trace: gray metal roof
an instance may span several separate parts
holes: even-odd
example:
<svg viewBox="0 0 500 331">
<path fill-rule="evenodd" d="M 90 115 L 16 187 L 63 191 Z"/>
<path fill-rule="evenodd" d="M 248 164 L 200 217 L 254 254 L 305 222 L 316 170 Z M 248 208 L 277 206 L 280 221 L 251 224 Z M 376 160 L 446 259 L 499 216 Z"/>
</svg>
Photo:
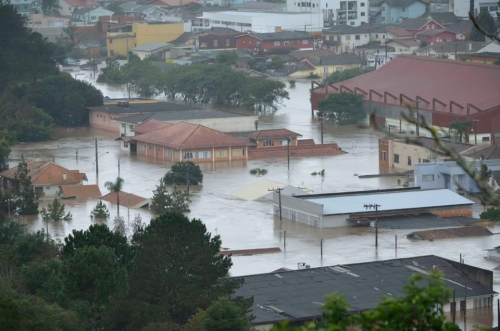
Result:
<svg viewBox="0 0 500 331">
<path fill-rule="evenodd" d="M 117 119 L 117 121 L 130 124 L 138 124 L 145 121 L 147 119 L 153 119 L 166 122 L 173 121 L 183 121 L 199 119 L 224 118 L 242 117 L 246 117 L 248 115 L 242 115 L 226 112 L 210 110 L 195 110 L 191 109 L 191 110 L 170 111 L 166 111 L 154 113 L 136 115 L 132 116 L 128 116 Z"/>
<path fill-rule="evenodd" d="M 122 114 L 147 113 L 151 113 L 167 111 L 181 111 L 199 109 L 198 107 L 192 107 L 180 104 L 173 103 L 167 102 L 157 102 L 153 103 L 130 103 L 128 107 L 124 108 L 122 107 L 118 107 L 117 104 L 111 104 L 100 106 L 87 107 L 91 110 L 105 111 L 109 113 L 118 114 Z"/>
<path fill-rule="evenodd" d="M 447 189 L 437 189 L 435 190 L 422 190 L 395 192 L 373 193 L 354 195 L 340 195 L 308 199 L 308 201 L 325 206 L 324 207 L 323 215 L 363 213 L 368 211 L 364 207 L 365 204 L 380 204 L 379 211 L 388 211 L 429 208 L 450 206 L 463 205 L 472 205 L 473 201 L 467 199 Z M 367 212 L 373 213 L 372 209 Z"/>
<path fill-rule="evenodd" d="M 336 292 L 344 296 L 350 305 L 350 311 L 354 312 L 372 309 L 376 307 L 382 298 L 399 296 L 411 275 L 417 273 L 424 273 L 434 268 L 441 270 L 444 274 L 445 285 L 451 290 L 456 290 L 457 300 L 464 294 L 464 284 L 467 288 L 467 297 L 474 297 L 496 294 L 493 290 L 482 286 L 462 273 L 455 267 L 457 263 L 435 256 L 431 255 L 412 258 L 400 259 L 298 270 L 237 277 L 244 280 L 242 286 L 234 292 L 234 296 L 253 297 L 253 303 L 249 315 L 256 316 L 252 323 L 258 325 L 275 323 L 286 319 L 295 320 L 309 320 L 322 317 L 322 306 L 326 295 Z"/>
<path fill-rule="evenodd" d="M 129 49 L 132 51 L 140 51 L 149 52 L 168 46 L 168 44 L 167 43 L 159 42 L 151 42 Z"/>
</svg>

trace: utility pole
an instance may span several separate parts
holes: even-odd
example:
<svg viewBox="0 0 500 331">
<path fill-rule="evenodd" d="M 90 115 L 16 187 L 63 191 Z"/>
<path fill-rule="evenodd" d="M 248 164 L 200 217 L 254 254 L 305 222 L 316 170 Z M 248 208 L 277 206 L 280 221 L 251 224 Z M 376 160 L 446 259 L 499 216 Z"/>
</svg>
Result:
<svg viewBox="0 0 500 331">
<path fill-rule="evenodd" d="M 318 111 L 317 115 L 319 120 L 321 123 L 321 144 L 325 143 L 324 142 L 323 136 L 324 132 L 323 121 L 325 116 L 326 116 L 325 112 L 321 111 Z"/>
<path fill-rule="evenodd" d="M 455 61 L 458 60 L 457 55 L 457 44 L 456 42 L 454 46 L 455 50 Z"/>
<path fill-rule="evenodd" d="M 366 209 L 375 209 L 375 218 L 376 216 L 375 223 L 375 246 L 378 247 L 378 208 L 382 206 L 378 204 L 365 204 L 364 207 Z"/>
<path fill-rule="evenodd" d="M 279 197 L 279 211 L 280 221 L 282 221 L 282 212 L 281 195 L 281 191 L 284 189 L 282 188 L 273 189 L 275 188 L 271 189 L 268 189 L 268 191 L 272 191 L 278 193 Z"/>
<path fill-rule="evenodd" d="M 97 138 L 94 138 L 95 142 L 95 156 L 96 172 L 96 184 L 98 184 L 98 176 L 99 172 L 98 165 L 98 142 Z"/>
<path fill-rule="evenodd" d="M 419 125 L 420 121 L 419 114 L 419 101 L 417 97 L 416 102 L 416 135 L 417 139 L 419 136 Z"/>
<path fill-rule="evenodd" d="M 287 156 L 288 172 L 290 169 L 290 146 L 291 138 L 289 137 L 286 138 L 287 142 Z"/>
<path fill-rule="evenodd" d="M 480 120 L 476 119 L 473 119 L 472 121 L 474 124 L 474 130 L 475 142 L 476 147 L 477 145 L 477 132 L 476 127 L 477 129 L 476 123 Z"/>
<path fill-rule="evenodd" d="M 122 177 L 120 175 L 120 160 L 118 157 L 118 177 Z"/>
<path fill-rule="evenodd" d="M 186 167 L 186 177 L 187 193 L 189 196 L 190 183 L 188 171 L 187 165 Z"/>
</svg>

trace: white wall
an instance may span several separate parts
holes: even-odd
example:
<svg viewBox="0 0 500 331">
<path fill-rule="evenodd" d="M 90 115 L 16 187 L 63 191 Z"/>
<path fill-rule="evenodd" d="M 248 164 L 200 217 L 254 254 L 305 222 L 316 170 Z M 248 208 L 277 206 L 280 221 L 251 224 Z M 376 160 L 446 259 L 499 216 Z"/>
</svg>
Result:
<svg viewBox="0 0 500 331">
<path fill-rule="evenodd" d="M 322 13 L 302 13 L 298 14 L 282 13 L 226 12 L 204 12 L 202 18 L 204 21 L 204 29 L 215 27 L 228 27 L 243 32 L 250 30 L 259 33 L 266 33 L 275 32 L 279 29 L 283 30 L 320 31 L 323 29 L 323 18 Z"/>
</svg>

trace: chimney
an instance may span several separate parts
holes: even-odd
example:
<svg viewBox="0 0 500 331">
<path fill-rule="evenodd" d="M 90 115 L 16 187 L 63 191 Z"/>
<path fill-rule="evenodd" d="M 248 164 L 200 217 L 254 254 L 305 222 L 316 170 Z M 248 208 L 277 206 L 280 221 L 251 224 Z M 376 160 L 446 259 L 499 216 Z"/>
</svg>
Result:
<svg viewBox="0 0 500 331">
<path fill-rule="evenodd" d="M 63 172 L 65 173 L 62 173 L 62 178 L 63 180 L 67 180 L 67 173 Z"/>
</svg>

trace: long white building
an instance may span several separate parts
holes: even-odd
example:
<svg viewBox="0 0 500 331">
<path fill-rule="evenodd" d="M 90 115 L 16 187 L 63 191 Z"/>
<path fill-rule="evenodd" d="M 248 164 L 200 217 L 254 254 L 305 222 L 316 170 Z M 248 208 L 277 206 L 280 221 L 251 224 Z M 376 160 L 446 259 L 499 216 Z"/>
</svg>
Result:
<svg viewBox="0 0 500 331">
<path fill-rule="evenodd" d="M 258 33 L 280 32 L 286 30 L 291 30 L 313 32 L 321 32 L 324 26 L 323 13 L 321 12 L 316 13 L 288 12 L 248 12 L 224 11 L 222 12 L 204 12 L 202 17 L 203 25 L 200 29 L 207 29 L 213 27 L 225 27 L 234 29 L 243 33 L 250 31 Z M 192 30 L 195 31 L 195 26 Z"/>
<path fill-rule="evenodd" d="M 316 14 L 321 13 L 324 21 L 324 26 L 328 27 L 336 25 L 345 25 L 358 26 L 362 23 L 369 23 L 369 0 L 354 0 L 350 1 L 332 0 L 287 0 L 287 11 L 292 12 L 311 13 Z"/>
</svg>

